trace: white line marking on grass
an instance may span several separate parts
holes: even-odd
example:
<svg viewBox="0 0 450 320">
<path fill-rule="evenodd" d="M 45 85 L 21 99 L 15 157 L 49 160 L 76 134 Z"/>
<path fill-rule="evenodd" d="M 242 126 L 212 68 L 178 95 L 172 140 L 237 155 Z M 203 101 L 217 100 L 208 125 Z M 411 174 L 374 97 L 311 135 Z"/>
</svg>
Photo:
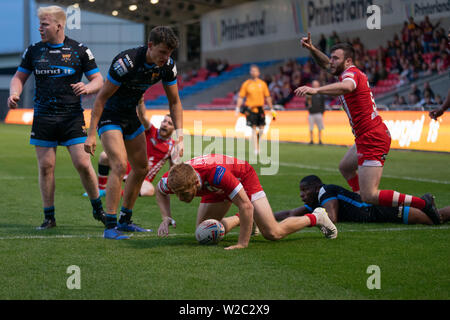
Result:
<svg viewBox="0 0 450 320">
<path fill-rule="evenodd" d="M 419 182 L 424 182 L 441 184 L 450 185 L 450 181 L 445 181 L 432 179 L 404 176 L 400 176 L 385 174 L 384 173 L 382 177 L 399 179 L 412 181 Z M 303 169 L 321 170 L 335 173 L 339 173 L 339 170 L 335 168 L 331 168 L 316 166 L 307 165 L 282 162 L 278 163 L 282 166 L 291 167 L 295 167 Z"/>
<path fill-rule="evenodd" d="M 33 176 L 6 176 L 0 177 L 0 180 L 36 180 L 36 181 L 38 180 L 38 176 L 37 174 Z M 80 179 L 79 176 L 56 176 L 56 179 L 59 180 L 75 180 Z"/>
<path fill-rule="evenodd" d="M 361 229 L 352 229 L 341 231 L 338 227 L 338 232 L 342 233 L 353 232 L 382 232 L 403 231 L 410 231 L 421 230 L 419 231 L 428 230 L 445 230 L 450 229 L 450 225 L 444 225 L 442 226 L 425 226 L 417 227 L 413 226 L 409 227 L 387 228 L 383 228 L 365 229 L 367 230 Z"/>
<path fill-rule="evenodd" d="M 31 236 L 14 236 L 0 237 L 0 240 L 22 240 L 45 239 L 80 239 L 99 238 L 103 238 L 103 234 L 98 234 L 94 235 L 63 235 L 35 236 L 29 235 Z M 136 238 L 155 237 L 158 235 L 155 233 L 150 233 L 137 235 L 132 233 L 130 234 L 126 234 Z M 193 235 L 193 233 L 184 233 L 180 234 L 169 234 L 168 236 L 172 237 L 175 236 L 182 236 Z M 229 233 L 232 234 L 234 233 Z"/>
<path fill-rule="evenodd" d="M 345 233 L 354 233 L 358 232 L 362 233 L 369 232 L 382 232 L 405 231 L 414 231 L 419 230 L 421 231 L 426 230 L 430 231 L 437 230 L 446 230 L 450 229 L 450 225 L 445 225 L 441 226 L 423 226 L 417 227 L 413 226 L 409 227 L 378 228 L 368 229 L 360 229 L 338 230 L 340 234 Z M 26 235 L 12 236 L 0 237 L 0 240 L 22 240 L 45 239 L 80 239 L 99 238 L 103 238 L 103 234 L 97 234 L 95 235 L 52 235 L 46 236 L 44 235 L 40 236 Z M 156 233 L 152 231 L 152 233 L 129 234 L 133 238 L 147 238 L 158 237 Z M 168 237 L 185 236 L 194 236 L 194 233 L 173 233 L 168 235 Z M 295 233 L 315 233 L 320 231 L 313 229 L 304 229 Z M 226 235 L 239 235 L 239 233 L 235 232 L 231 232 Z"/>
</svg>

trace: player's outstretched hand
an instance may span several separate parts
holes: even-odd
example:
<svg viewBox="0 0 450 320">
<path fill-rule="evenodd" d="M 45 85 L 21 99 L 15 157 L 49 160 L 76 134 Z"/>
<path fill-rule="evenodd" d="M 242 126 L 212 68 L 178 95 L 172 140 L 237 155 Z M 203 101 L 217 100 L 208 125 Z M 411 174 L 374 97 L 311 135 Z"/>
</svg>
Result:
<svg viewBox="0 0 450 320">
<path fill-rule="evenodd" d="M 301 40 L 302 47 L 307 48 L 305 49 L 312 50 L 313 48 L 313 46 L 311 40 L 311 36 L 310 32 L 308 32 L 308 36 L 307 37 L 303 37 Z"/>
<path fill-rule="evenodd" d="M 165 220 L 162 221 L 158 229 L 158 236 L 163 237 L 168 236 L 169 232 L 169 221 L 165 219 Z"/>
<path fill-rule="evenodd" d="M 247 247 L 248 246 L 245 246 L 241 244 L 237 244 L 237 245 L 230 246 L 225 248 L 225 250 L 243 249 Z"/>
<path fill-rule="evenodd" d="M 88 136 L 84 144 L 84 148 L 85 152 L 86 152 L 94 156 L 96 147 L 96 137 L 94 136 Z"/>
<path fill-rule="evenodd" d="M 82 82 L 77 82 L 79 83 L 71 84 L 71 86 L 76 96 L 85 95 L 89 94 L 85 84 Z"/>
<path fill-rule="evenodd" d="M 317 94 L 317 92 L 316 88 L 314 88 L 307 86 L 304 86 L 297 88 L 294 92 L 296 95 L 302 97 L 306 95 L 313 95 Z"/>
<path fill-rule="evenodd" d="M 18 103 L 20 99 L 20 98 L 17 94 L 13 94 L 8 97 L 7 104 L 10 109 L 14 109 L 18 107 Z"/>
<path fill-rule="evenodd" d="M 444 111 L 440 108 L 436 108 L 438 109 L 435 109 L 429 112 L 429 115 L 431 119 L 436 120 L 442 115 Z"/>
</svg>

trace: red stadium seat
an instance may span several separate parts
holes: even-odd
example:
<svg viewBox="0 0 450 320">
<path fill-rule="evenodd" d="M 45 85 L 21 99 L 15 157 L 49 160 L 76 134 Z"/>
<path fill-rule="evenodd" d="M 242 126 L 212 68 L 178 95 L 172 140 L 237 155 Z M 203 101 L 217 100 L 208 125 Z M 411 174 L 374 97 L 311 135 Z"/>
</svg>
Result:
<svg viewBox="0 0 450 320">
<path fill-rule="evenodd" d="M 231 98 L 214 98 L 211 103 L 211 104 L 216 105 L 228 105 L 233 103 L 233 99 Z"/>
<path fill-rule="evenodd" d="M 399 81 L 399 75 L 395 73 L 391 73 L 388 75 L 388 79 L 392 80 L 396 80 Z"/>
</svg>

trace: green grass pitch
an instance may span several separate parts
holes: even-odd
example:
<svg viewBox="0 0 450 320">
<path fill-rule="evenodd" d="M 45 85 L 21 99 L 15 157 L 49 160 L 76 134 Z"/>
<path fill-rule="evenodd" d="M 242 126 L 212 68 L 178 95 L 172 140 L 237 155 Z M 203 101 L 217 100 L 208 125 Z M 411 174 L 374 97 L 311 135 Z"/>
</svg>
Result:
<svg viewBox="0 0 450 320">
<path fill-rule="evenodd" d="M 266 241 L 262 236 L 253 237 L 248 248 L 243 250 L 227 251 L 223 248 L 237 242 L 238 230 L 234 230 L 216 246 L 199 246 L 194 237 L 196 210 L 200 199 L 195 199 L 191 205 L 172 200 L 172 210 L 177 226 L 168 238 L 159 238 L 154 234 L 135 234 L 129 241 L 111 241 L 102 238 L 103 228 L 92 216 L 89 201 L 80 195 L 84 192 L 77 174 L 64 147 L 58 147 L 56 171 L 56 210 L 57 228 L 45 231 L 34 230 L 43 220 L 37 173 L 37 164 L 34 148 L 29 145 L 30 126 L 0 125 L 0 242 L 0 299 L 233 299 L 449 299 L 450 286 L 449 269 L 449 257 L 450 229 L 448 224 L 440 226 L 411 226 L 396 224 L 366 224 L 338 223 L 339 235 L 336 240 L 326 240 L 317 228 L 309 228 L 277 242 Z M 299 178 L 309 174 L 318 174 L 325 183 L 346 184 L 336 168 L 347 148 L 328 146 L 314 146 L 281 143 L 279 150 L 279 169 L 277 175 L 261 176 L 260 179 L 274 211 L 296 207 L 302 204 L 298 194 Z M 438 207 L 450 206 L 450 156 L 446 154 L 395 151 L 391 150 L 380 187 L 418 195 L 429 192 L 436 196 Z M 160 215 L 154 198 L 139 198 L 134 209 L 134 221 L 139 225 L 157 230 L 160 222 Z M 68 290 L 66 283 L 70 275 L 66 271 L 72 264 L 80 267 L 81 289 Z M 369 290 L 366 283 L 369 276 L 366 269 L 371 265 L 379 265 L 381 289 Z M 93 162 L 95 169 L 100 147 Z M 166 164 L 155 181 L 166 171 Z M 232 207 L 230 214 L 234 214 L 237 209 Z"/>
</svg>

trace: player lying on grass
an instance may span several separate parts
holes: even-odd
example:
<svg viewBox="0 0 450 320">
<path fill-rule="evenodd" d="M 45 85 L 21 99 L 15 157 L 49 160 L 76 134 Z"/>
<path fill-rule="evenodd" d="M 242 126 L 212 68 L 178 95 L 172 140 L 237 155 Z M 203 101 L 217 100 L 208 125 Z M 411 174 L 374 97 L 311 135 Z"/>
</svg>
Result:
<svg viewBox="0 0 450 320">
<path fill-rule="evenodd" d="M 157 186 L 156 197 L 163 221 L 160 225 L 157 235 L 164 236 L 169 234 L 168 227 L 173 221 L 170 208 L 170 194 L 175 194 L 181 201 L 190 203 L 196 195 L 202 198 L 198 209 L 196 225 L 208 219 L 215 219 L 222 222 L 227 232 L 241 223 L 238 244 L 225 248 L 230 249 L 244 248 L 248 246 L 254 219 L 262 235 L 269 240 L 279 240 L 292 233 L 309 226 L 317 225 L 327 238 L 337 238 L 337 229 L 328 217 L 324 210 L 317 210 L 302 217 L 289 217 L 280 223 L 276 222 L 272 210 L 254 169 L 248 162 L 231 157 L 218 154 L 212 154 L 194 158 L 187 162 L 175 165 L 162 177 Z M 239 208 L 239 216 L 224 217 L 233 202 Z"/>
<path fill-rule="evenodd" d="M 138 117 L 145 129 L 145 133 L 149 171 L 144 180 L 140 189 L 139 196 L 153 196 L 155 192 L 152 182 L 157 174 L 166 162 L 168 159 L 171 167 L 176 159 L 171 158 L 176 156 L 174 153 L 174 141 L 171 137 L 174 130 L 174 126 L 170 115 L 166 115 L 161 123 L 160 128 L 158 129 L 150 123 L 145 114 L 146 108 L 142 98 L 137 109 L 137 113 Z M 104 151 L 102 151 L 99 157 L 98 168 L 98 174 L 99 192 L 102 197 L 106 194 L 106 186 L 110 169 L 109 161 L 108 157 Z M 131 169 L 131 167 L 128 162 L 127 172 L 124 179 L 125 181 Z"/>
<path fill-rule="evenodd" d="M 280 211 L 275 213 L 275 220 L 281 221 L 289 217 L 298 216 L 302 216 L 311 212 L 317 207 L 321 207 L 325 208 L 332 222 L 370 222 L 383 223 L 388 222 L 410 224 L 422 224 L 433 225 L 432 221 L 422 210 L 407 206 L 391 207 L 385 207 L 377 205 L 372 205 L 362 202 L 359 194 L 350 191 L 340 186 L 329 184 L 323 184 L 320 178 L 314 175 L 310 175 L 303 178 L 300 182 L 300 196 L 305 205 L 291 210 Z M 450 219 L 450 206 L 438 210 L 442 224 Z"/>
</svg>

